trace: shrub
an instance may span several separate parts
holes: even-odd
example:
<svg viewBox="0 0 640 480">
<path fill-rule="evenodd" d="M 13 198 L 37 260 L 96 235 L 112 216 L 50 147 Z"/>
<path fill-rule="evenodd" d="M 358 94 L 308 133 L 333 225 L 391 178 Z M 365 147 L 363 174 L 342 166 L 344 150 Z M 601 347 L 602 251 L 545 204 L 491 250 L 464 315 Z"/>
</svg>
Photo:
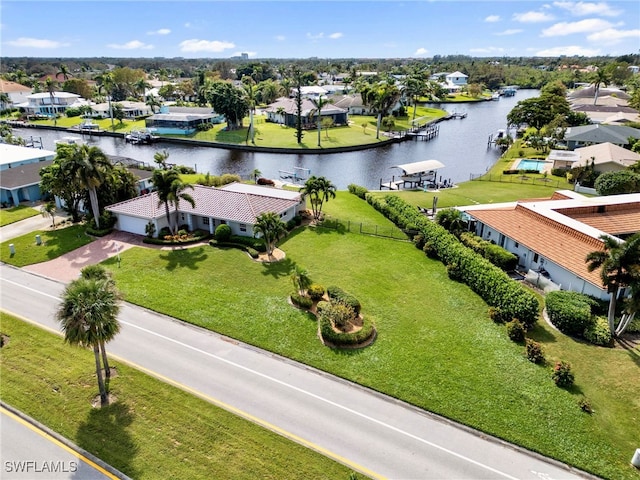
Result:
<svg viewBox="0 0 640 480">
<path fill-rule="evenodd" d="M 541 364 L 545 362 L 544 356 L 541 345 L 537 342 L 530 339 L 526 339 L 525 348 L 525 352 L 528 360 L 536 364 Z"/>
<path fill-rule="evenodd" d="M 559 168 L 553 168 L 551 171 L 551 175 L 554 176 L 565 178 L 567 173 L 567 169 Z"/>
<path fill-rule="evenodd" d="M 324 296 L 325 290 L 323 286 L 315 283 L 314 283 L 309 286 L 307 293 L 311 299 L 311 300 L 315 301 L 319 301 Z"/>
<path fill-rule="evenodd" d="M 413 242 L 417 249 L 423 250 L 425 243 L 424 235 L 422 234 L 418 234 L 413 237 Z"/>
<path fill-rule="evenodd" d="M 438 259 L 438 256 L 437 251 L 432 242 L 430 242 L 426 241 L 422 249 L 428 258 L 434 259 Z"/>
<path fill-rule="evenodd" d="M 342 330 L 346 328 L 350 322 L 354 320 L 355 316 L 354 310 L 348 305 L 339 301 L 331 301 L 328 305 L 324 306 L 320 314 L 324 319 L 328 319 L 335 327 Z"/>
<path fill-rule="evenodd" d="M 555 364 L 553 372 L 552 377 L 557 386 L 563 388 L 567 388 L 574 384 L 574 376 L 571 371 L 571 367 L 569 363 L 562 361 L 560 361 Z"/>
<path fill-rule="evenodd" d="M 490 318 L 496 323 L 502 324 L 510 321 L 513 319 L 509 313 L 504 311 L 499 307 L 489 307 L 488 312 Z"/>
<path fill-rule="evenodd" d="M 171 231 L 169 227 L 162 227 L 159 232 L 158 234 L 158 238 L 163 238 L 171 235 Z"/>
<path fill-rule="evenodd" d="M 461 282 L 463 279 L 463 273 L 460 267 L 457 263 L 451 263 L 446 266 L 448 277 L 453 280 Z"/>
<path fill-rule="evenodd" d="M 226 224 L 221 224 L 216 228 L 214 238 L 219 241 L 224 242 L 229 240 L 232 234 L 231 228 Z"/>
<path fill-rule="evenodd" d="M 259 252 L 266 252 L 266 247 L 262 238 L 249 237 L 245 236 L 235 235 L 231 235 L 227 241 L 228 242 L 238 244 L 255 249 Z M 223 241 L 218 243 L 224 243 Z"/>
<path fill-rule="evenodd" d="M 501 247 L 485 240 L 471 232 L 465 232 L 460 235 L 460 241 L 466 246 L 470 248 L 475 252 L 481 255 L 488 260 L 494 265 L 503 270 L 507 271 L 515 269 L 518 261 L 518 257 L 512 253 Z"/>
<path fill-rule="evenodd" d="M 506 323 L 507 334 L 510 339 L 515 342 L 520 343 L 524 341 L 525 337 L 525 329 L 523 324 L 517 319 L 514 319 Z"/>
<path fill-rule="evenodd" d="M 344 291 L 336 286 L 329 286 L 326 291 L 328 295 L 331 299 L 339 301 L 349 306 L 353 309 L 355 315 L 359 315 L 361 309 L 361 305 L 359 301 L 352 295 Z"/>
<path fill-rule="evenodd" d="M 181 237 L 184 236 L 188 235 L 188 231 L 184 229 L 180 229 L 179 231 L 178 229 L 177 235 Z"/>
<path fill-rule="evenodd" d="M 552 324 L 554 325 L 562 332 L 569 335 L 582 336 L 586 328 L 592 323 L 592 308 L 595 302 L 587 296 L 577 292 L 565 291 L 555 291 L 547 294 L 545 301 L 547 313 Z"/>
<path fill-rule="evenodd" d="M 610 346 L 612 339 L 612 337 L 607 318 L 601 317 L 596 317 L 592 322 L 588 324 L 583 333 L 583 337 L 592 344 L 603 346 Z"/>
<path fill-rule="evenodd" d="M 259 178 L 256 183 L 259 185 L 275 186 L 275 182 L 272 180 L 265 178 Z"/>
<path fill-rule="evenodd" d="M 220 185 L 224 185 L 236 182 L 241 182 L 241 179 L 239 175 L 235 174 L 226 173 L 220 176 Z"/>
<path fill-rule="evenodd" d="M 292 303 L 300 308 L 307 309 L 307 310 L 311 308 L 313 303 L 310 297 L 303 296 L 296 292 L 290 295 L 290 296 Z"/>
<path fill-rule="evenodd" d="M 290 231 L 294 229 L 297 225 L 297 224 L 294 218 L 292 218 L 286 222 L 286 229 Z"/>
<path fill-rule="evenodd" d="M 145 233 L 148 238 L 153 238 L 155 234 L 156 228 L 154 223 L 150 221 L 146 224 L 145 229 Z"/>
<path fill-rule="evenodd" d="M 257 259 L 259 256 L 260 252 L 250 247 L 246 247 L 246 250 L 249 255 L 254 259 Z"/>
<path fill-rule="evenodd" d="M 593 409 L 591 404 L 589 400 L 585 397 L 584 397 L 580 399 L 579 398 L 578 404 L 582 411 L 586 413 L 591 414 L 593 413 Z"/>
<path fill-rule="evenodd" d="M 348 187 L 348 191 L 353 194 L 363 199 L 365 199 L 365 197 L 368 192 L 368 190 L 364 187 L 353 184 L 349 184 Z"/>
</svg>

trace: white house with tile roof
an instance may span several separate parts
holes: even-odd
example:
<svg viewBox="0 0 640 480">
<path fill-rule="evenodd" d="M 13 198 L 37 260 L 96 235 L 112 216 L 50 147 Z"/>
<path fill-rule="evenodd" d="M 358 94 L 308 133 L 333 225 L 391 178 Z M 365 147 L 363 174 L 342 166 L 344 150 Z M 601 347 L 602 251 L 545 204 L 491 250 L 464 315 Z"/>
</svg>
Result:
<svg viewBox="0 0 640 480">
<path fill-rule="evenodd" d="M 180 202 L 177 210 L 170 205 L 170 215 L 174 224 L 176 217 L 178 225 L 187 225 L 190 230 L 201 229 L 213 234 L 218 225 L 227 224 L 235 235 L 253 236 L 253 226 L 258 216 L 263 213 L 276 212 L 285 223 L 306 208 L 306 203 L 299 192 L 284 190 L 271 187 L 235 183 L 219 188 L 194 185 L 194 189 L 186 192 L 194 198 L 195 207 L 184 201 Z M 115 227 L 119 230 L 145 236 L 145 228 L 149 222 L 154 224 L 156 233 L 168 225 L 164 203 L 159 204 L 157 191 L 145 195 L 109 206 L 105 209 L 112 212 L 117 219 Z"/>
</svg>

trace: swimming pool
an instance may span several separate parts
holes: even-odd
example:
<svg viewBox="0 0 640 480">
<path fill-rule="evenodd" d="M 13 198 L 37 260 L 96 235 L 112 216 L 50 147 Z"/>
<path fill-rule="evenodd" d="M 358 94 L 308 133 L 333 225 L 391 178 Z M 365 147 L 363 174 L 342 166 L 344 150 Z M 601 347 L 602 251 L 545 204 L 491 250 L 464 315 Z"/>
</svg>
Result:
<svg viewBox="0 0 640 480">
<path fill-rule="evenodd" d="M 544 160 L 528 159 L 521 159 L 516 166 L 514 170 L 536 170 L 542 172 L 546 163 Z"/>
</svg>

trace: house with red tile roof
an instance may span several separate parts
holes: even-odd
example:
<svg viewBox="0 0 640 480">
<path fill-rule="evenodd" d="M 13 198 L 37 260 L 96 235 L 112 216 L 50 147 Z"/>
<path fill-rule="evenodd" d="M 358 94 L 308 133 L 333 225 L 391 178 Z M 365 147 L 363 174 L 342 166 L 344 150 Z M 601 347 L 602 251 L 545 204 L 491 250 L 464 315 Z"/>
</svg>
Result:
<svg viewBox="0 0 640 480">
<path fill-rule="evenodd" d="M 253 236 L 253 226 L 258 216 L 263 213 L 276 212 L 285 223 L 306 208 L 306 203 L 299 192 L 270 187 L 237 183 L 233 183 L 219 188 L 194 185 L 192 190 L 186 192 L 194 198 L 195 208 L 185 201 L 180 202 L 177 209 L 170 205 L 170 215 L 174 224 L 176 217 L 178 225 L 187 225 L 190 230 L 201 229 L 213 234 L 218 225 L 227 224 L 235 235 Z M 151 193 L 115 204 L 105 208 L 117 218 L 115 229 L 144 236 L 147 223 L 154 224 L 156 233 L 168 225 L 164 203 L 159 203 L 157 192 Z"/>
<path fill-rule="evenodd" d="M 584 259 L 588 253 L 603 248 L 602 235 L 609 235 L 621 241 L 640 230 L 640 193 L 599 197 L 586 197 L 572 191 L 558 191 L 550 199 L 534 199 L 508 203 L 459 207 L 468 217 L 473 231 L 485 240 L 494 242 L 518 256 L 519 268 L 534 274 L 543 274 L 561 289 L 577 291 L 605 299 L 610 297 L 601 281 L 599 271 L 589 272 Z"/>
</svg>

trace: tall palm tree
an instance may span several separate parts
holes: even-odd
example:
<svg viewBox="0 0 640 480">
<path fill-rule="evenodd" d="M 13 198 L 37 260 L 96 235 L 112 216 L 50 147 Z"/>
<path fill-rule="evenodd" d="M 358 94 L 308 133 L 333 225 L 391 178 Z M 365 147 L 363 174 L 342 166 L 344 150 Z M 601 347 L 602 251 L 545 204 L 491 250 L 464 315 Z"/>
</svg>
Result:
<svg viewBox="0 0 640 480">
<path fill-rule="evenodd" d="M 611 76 L 607 70 L 603 68 L 598 68 L 594 75 L 592 83 L 594 87 L 594 105 L 596 105 L 599 93 L 600 87 L 605 85 L 605 87 L 609 84 L 611 80 Z"/>
<path fill-rule="evenodd" d="M 371 106 L 377 114 L 377 129 L 376 138 L 379 139 L 380 130 L 382 118 L 388 115 L 389 110 L 394 106 L 402 94 L 391 78 L 374 85 L 362 84 L 359 88 L 364 105 Z"/>
<path fill-rule="evenodd" d="M 251 77 L 247 76 L 243 76 L 242 81 L 246 97 L 248 101 L 249 105 L 249 126 L 247 134 L 246 144 L 250 138 L 251 143 L 255 144 L 254 135 L 254 117 L 256 102 L 256 94 L 255 81 Z"/>
<path fill-rule="evenodd" d="M 97 189 L 104 181 L 106 173 L 113 168 L 111 163 L 102 150 L 95 146 L 85 145 L 73 145 L 72 148 L 64 151 L 62 155 L 69 155 L 67 159 L 70 173 L 78 178 L 82 187 L 88 190 L 93 217 L 97 228 L 100 228 L 99 218 L 100 212 Z"/>
<path fill-rule="evenodd" d="M 153 171 L 152 178 L 152 182 L 157 191 L 158 199 L 158 208 L 164 204 L 167 221 L 170 231 L 175 234 L 177 227 L 174 229 L 172 224 L 170 207 L 174 206 L 175 210 L 178 210 L 180 200 L 184 200 L 191 204 L 192 207 L 195 207 L 195 202 L 192 196 L 184 192 L 185 190 L 194 188 L 191 184 L 183 182 L 178 171 L 172 168 L 164 170 L 157 169 Z"/>
<path fill-rule="evenodd" d="M 4 111 L 11 102 L 11 99 L 7 93 L 5 92 L 0 92 L 0 109 Z"/>
<path fill-rule="evenodd" d="M 608 322 L 612 334 L 617 335 L 623 325 L 615 325 L 615 314 L 618 297 L 626 287 L 632 287 L 633 293 L 640 293 L 640 233 L 636 233 L 625 241 L 619 242 L 616 238 L 606 235 L 599 237 L 603 242 L 603 249 L 594 251 L 588 254 L 585 259 L 588 271 L 600 270 L 600 276 L 610 295 L 608 314 Z"/>
<path fill-rule="evenodd" d="M 145 98 L 145 92 L 146 90 L 151 88 L 153 86 L 144 78 L 139 78 L 134 84 L 134 88 L 135 90 L 144 101 Z"/>
<path fill-rule="evenodd" d="M 93 348 L 96 372 L 100 394 L 101 404 L 105 405 L 108 401 L 108 391 L 103 380 L 100 353 L 100 346 L 114 338 L 121 328 L 117 318 L 120 308 L 120 303 L 121 298 L 117 290 L 110 281 L 106 280 L 79 278 L 68 284 L 63 293 L 61 303 L 56 313 L 56 320 L 60 323 L 66 342 L 72 345 Z"/>
<path fill-rule="evenodd" d="M 113 111 L 111 103 L 111 98 L 113 89 L 115 85 L 115 80 L 112 73 L 106 72 L 96 77 L 99 86 L 98 88 L 99 92 L 104 91 L 107 97 L 110 118 L 111 120 L 111 128 L 113 132 L 115 130 L 114 123 Z"/>
<path fill-rule="evenodd" d="M 73 76 L 69 71 L 67 65 L 63 64 L 61 64 L 58 71 L 56 73 L 56 80 L 61 74 L 64 81 L 65 81 L 69 79 L 69 77 Z"/>
<path fill-rule="evenodd" d="M 324 202 L 336 197 L 336 187 L 328 180 L 324 177 L 310 176 L 300 190 L 300 191 L 304 197 L 309 196 L 314 219 L 319 220 L 321 216 L 322 209 Z"/>
<path fill-rule="evenodd" d="M 322 119 L 321 112 L 322 108 L 326 105 L 327 101 L 320 95 L 319 95 L 318 99 L 313 101 L 315 108 L 313 113 L 312 111 L 310 116 L 316 115 L 316 119 L 318 134 L 318 147 L 321 147 L 321 141 Z"/>
<path fill-rule="evenodd" d="M 254 230 L 254 235 L 260 234 L 264 240 L 266 248 L 267 254 L 270 258 L 272 254 L 276 243 L 280 236 L 286 232 L 286 226 L 277 213 L 273 212 L 266 212 L 261 214 L 257 217 L 253 228 Z"/>
<path fill-rule="evenodd" d="M 47 77 L 45 84 L 47 90 L 49 94 L 50 99 L 51 111 L 53 116 L 54 122 L 54 126 L 57 125 L 57 114 L 55 104 L 55 98 L 54 93 L 57 86 L 57 82 L 52 79 L 51 77 Z"/>
</svg>

